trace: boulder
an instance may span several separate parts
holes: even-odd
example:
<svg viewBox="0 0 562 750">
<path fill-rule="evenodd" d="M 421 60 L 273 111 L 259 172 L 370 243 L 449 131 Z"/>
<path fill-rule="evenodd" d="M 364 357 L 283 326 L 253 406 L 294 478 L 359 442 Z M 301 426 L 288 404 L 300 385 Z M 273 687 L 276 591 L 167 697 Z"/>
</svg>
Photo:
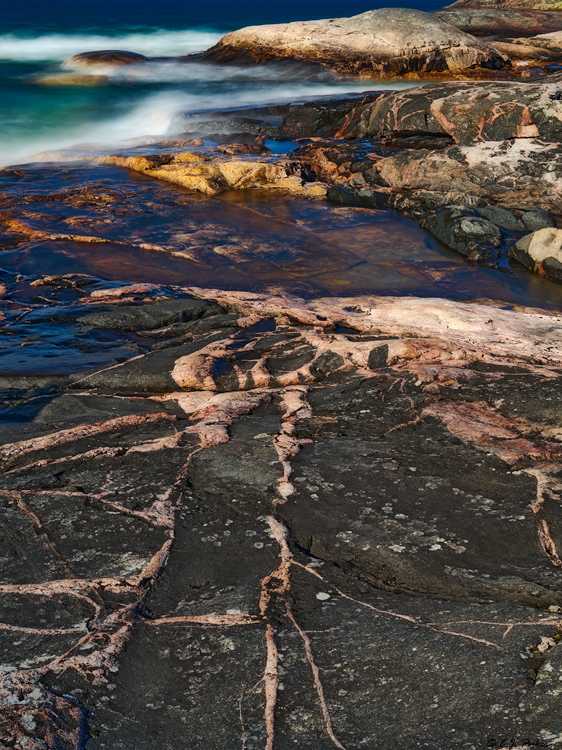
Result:
<svg viewBox="0 0 562 750">
<path fill-rule="evenodd" d="M 463 82 L 426 84 L 409 90 L 383 94 L 375 101 L 357 109 L 355 115 L 339 133 L 347 138 L 384 137 L 397 135 L 426 133 L 449 136 L 459 143 L 478 141 L 503 141 L 507 139 L 540 137 L 549 141 L 562 141 L 562 104 L 559 83 L 554 81 L 545 83 L 505 82 Z"/>
<path fill-rule="evenodd" d="M 544 228 L 527 235 L 514 245 L 509 252 L 510 257 L 516 260 L 538 274 L 550 277 L 558 281 L 562 281 L 562 230 L 554 228 Z"/>
<path fill-rule="evenodd" d="M 120 66 L 145 62 L 148 58 L 140 54 L 128 51 L 114 50 L 103 50 L 80 53 L 66 60 L 62 65 L 64 68 L 73 69 L 81 69 L 102 68 Z"/>
<path fill-rule="evenodd" d="M 399 75 L 413 78 L 441 74 L 477 74 L 485 70 L 507 68 L 509 60 L 486 44 L 430 14 L 410 9 L 388 8 L 370 11 L 353 17 L 249 27 L 227 34 L 202 57 L 215 62 L 265 61 L 286 58 L 319 62 L 341 75 L 349 74 L 388 77 Z"/>
<path fill-rule="evenodd" d="M 551 32 L 537 35 L 522 39 L 512 39 L 511 42 L 515 44 L 524 44 L 530 46 L 548 50 L 552 50 L 559 54 L 562 52 L 562 30 L 558 30 Z"/>
<path fill-rule="evenodd" d="M 528 44 L 526 38 L 520 38 L 507 41 L 495 40 L 489 43 L 498 51 L 508 56 L 512 61 L 516 61 L 518 65 L 527 64 L 520 69 L 524 71 L 525 67 L 545 65 L 543 63 L 555 63 L 559 61 L 560 57 L 560 52 L 554 49 Z"/>
</svg>

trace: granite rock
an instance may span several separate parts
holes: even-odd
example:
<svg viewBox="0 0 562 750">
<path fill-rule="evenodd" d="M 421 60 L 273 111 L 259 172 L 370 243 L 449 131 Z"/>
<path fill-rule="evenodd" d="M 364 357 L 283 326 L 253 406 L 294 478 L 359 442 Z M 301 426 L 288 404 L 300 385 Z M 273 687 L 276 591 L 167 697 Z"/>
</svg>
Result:
<svg viewBox="0 0 562 750">
<path fill-rule="evenodd" d="M 98 51 L 86 52 L 77 54 L 66 60 L 62 65 L 65 68 L 79 71 L 85 69 L 89 70 L 99 68 L 110 68 L 123 66 L 145 62 L 148 58 L 143 55 L 133 52 L 118 50 L 102 50 Z"/>
<path fill-rule="evenodd" d="M 517 242 L 510 250 L 510 256 L 537 273 L 562 282 L 562 230 L 553 228 L 544 228 L 527 235 Z"/>
<path fill-rule="evenodd" d="M 562 141 L 562 102 L 558 99 L 559 83 L 543 83 L 539 82 L 530 83 L 518 82 L 473 82 L 428 84 L 409 90 L 380 95 L 379 100 L 357 109 L 347 126 L 340 131 L 341 136 L 351 138 L 376 137 L 424 133 L 449 136 L 459 143 L 478 141 L 503 141 L 511 139 L 540 137 L 548 141 Z"/>
<path fill-rule="evenodd" d="M 160 324 L 163 315 L 204 308 L 205 331 L 191 328 L 191 354 L 169 338 L 159 367 L 169 384 L 160 392 L 138 392 L 138 383 L 124 376 L 117 390 L 113 374 L 128 365 L 96 370 L 99 380 L 73 376 L 65 388 L 40 391 L 4 390 L 0 420 L 12 420 L 0 446 L 2 531 L 0 730 L 8 748 L 146 750 L 192 745 L 316 750 L 376 743 L 381 736 L 393 747 L 437 750 L 452 743 L 466 750 L 500 736 L 516 737 L 522 726 L 538 740 L 559 736 L 555 680 L 559 676 L 560 586 L 560 439 L 561 317 L 552 313 L 427 299 L 359 297 L 305 300 L 275 295 L 164 288 L 143 291 L 141 325 Z M 129 314 L 133 290 L 114 288 L 111 314 L 89 319 L 90 331 L 104 331 Z M 128 362 L 148 374 L 150 353 Z M 6 306 L 19 290 L 6 284 Z M 225 314 L 232 320 L 227 338 L 222 327 Z"/>
<path fill-rule="evenodd" d="M 484 43 L 429 14 L 412 9 L 382 9 L 367 12 L 354 17 L 250 27 L 225 35 L 217 45 L 205 53 L 203 59 L 219 62 L 253 61 L 258 62 L 281 58 L 319 62 L 340 75 L 353 74 L 388 77 L 396 75 L 414 77 L 448 74 L 482 75 L 483 71 L 508 68 L 509 60 Z"/>
</svg>

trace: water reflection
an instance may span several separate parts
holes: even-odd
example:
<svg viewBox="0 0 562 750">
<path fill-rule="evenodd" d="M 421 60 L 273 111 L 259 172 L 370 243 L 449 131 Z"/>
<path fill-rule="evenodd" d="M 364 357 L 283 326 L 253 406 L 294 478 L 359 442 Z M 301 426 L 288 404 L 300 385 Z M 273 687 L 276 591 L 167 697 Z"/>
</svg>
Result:
<svg viewBox="0 0 562 750">
<path fill-rule="evenodd" d="M 28 226 L 46 235 L 88 235 L 100 238 L 97 242 L 22 237 L 18 246 L 0 254 L 0 266 L 26 274 L 88 273 L 102 278 L 258 291 L 273 287 L 303 296 L 361 294 L 436 296 L 458 299 L 488 298 L 525 305 L 562 308 L 562 288 L 514 264 L 507 272 L 472 264 L 431 237 L 414 222 L 393 211 L 350 208 L 295 198 L 277 191 L 245 190 L 209 198 L 113 168 L 75 168 L 60 173 L 37 170 L 38 178 L 12 182 L 9 189 L 15 195 L 33 191 L 33 212 L 21 215 Z M 54 203 L 51 197 L 55 184 L 60 195 Z"/>
</svg>

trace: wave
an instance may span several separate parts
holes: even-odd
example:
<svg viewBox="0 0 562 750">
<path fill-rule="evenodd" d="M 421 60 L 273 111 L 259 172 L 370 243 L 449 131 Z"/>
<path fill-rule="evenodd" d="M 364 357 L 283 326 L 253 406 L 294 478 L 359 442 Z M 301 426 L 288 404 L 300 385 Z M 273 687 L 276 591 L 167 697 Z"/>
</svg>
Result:
<svg viewBox="0 0 562 750">
<path fill-rule="evenodd" d="M 36 61 L 55 62 L 64 60 L 73 55 L 84 52 L 108 49 L 120 49 L 135 52 L 153 57 L 178 56 L 193 52 L 203 51 L 216 43 L 225 32 L 211 30 L 189 29 L 178 31 L 160 29 L 146 32 L 133 32 L 113 35 L 93 34 L 46 34 L 34 37 L 11 34 L 0 35 L 0 60 L 6 60 L 26 62 Z"/>
<path fill-rule="evenodd" d="M 36 152 L 66 149 L 81 151 L 102 151 L 124 147 L 123 141 L 144 136 L 165 136 L 171 133 L 171 120 L 178 114 L 233 109 L 271 104 L 296 103 L 312 99 L 349 93 L 359 93 L 369 90 L 391 90 L 414 87 L 419 82 L 378 82 L 370 81 L 368 86 L 359 82 L 339 83 L 286 83 L 273 87 L 264 80 L 263 84 L 236 88 L 231 85 L 213 93 L 193 93 L 180 90 L 169 90 L 145 96 L 126 112 L 117 112 L 111 117 L 77 127 L 66 128 L 62 126 L 58 131 L 47 137 L 31 137 L 0 146 L 0 166 L 35 161 Z"/>
<path fill-rule="evenodd" d="M 254 82 L 269 81 L 276 83 L 283 78 L 287 81 L 303 79 L 303 74 L 297 69 L 292 77 L 282 63 L 241 67 L 231 65 L 209 64 L 190 59 L 182 62 L 172 61 L 152 61 L 130 64 L 125 66 L 108 64 L 91 67 L 78 62 L 62 66 L 64 71 L 80 74 L 80 79 L 84 81 L 84 76 L 102 76 L 112 83 L 144 84 L 149 83 L 195 84 L 236 82 L 248 84 Z M 48 74 L 37 80 L 45 83 L 56 82 L 60 72 Z M 317 74 L 316 81 L 336 81 L 337 77 L 327 71 L 325 74 Z M 64 79 L 71 86 L 72 79 Z"/>
</svg>

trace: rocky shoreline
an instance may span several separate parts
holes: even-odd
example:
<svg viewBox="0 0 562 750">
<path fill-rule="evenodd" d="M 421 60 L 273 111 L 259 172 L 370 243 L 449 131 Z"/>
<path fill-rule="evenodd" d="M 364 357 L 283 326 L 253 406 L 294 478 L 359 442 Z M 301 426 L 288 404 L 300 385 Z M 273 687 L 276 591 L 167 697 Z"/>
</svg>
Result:
<svg viewBox="0 0 562 750">
<path fill-rule="evenodd" d="M 478 8 L 461 1 L 420 25 L 423 44 L 407 38 L 417 11 L 373 11 L 361 17 L 324 22 L 236 32 L 202 56 L 209 62 L 313 64 L 334 74 L 400 75 L 438 78 L 405 91 L 380 91 L 295 104 L 185 114 L 175 118 L 166 137 L 148 137 L 104 149 L 89 145 L 37 155 L 34 163 L 0 169 L 0 316 L 1 606 L 0 625 L 0 748 L 14 750 L 233 750 L 419 749 L 556 746 L 562 743 L 559 682 L 562 677 L 562 395 L 562 306 L 546 299 L 562 278 L 562 100 L 557 48 L 555 11 Z M 459 300 L 451 266 L 420 261 L 399 267 L 408 278 L 431 277 L 439 294 L 392 293 L 399 268 L 387 262 L 388 286 L 384 294 L 357 293 L 367 269 L 358 236 L 378 217 L 403 228 L 402 244 L 430 235 L 463 257 L 454 271 L 481 269 L 480 279 L 530 279 L 539 290 L 534 303 L 502 301 L 484 285 Z M 104 52 L 99 64 L 144 65 L 126 53 Z M 333 44 L 357 32 L 354 58 Z M 87 75 L 99 75 L 94 52 L 68 65 L 93 65 Z M 376 52 L 364 44 L 377 28 Z M 515 61 L 505 44 L 525 49 Z"/>
</svg>

